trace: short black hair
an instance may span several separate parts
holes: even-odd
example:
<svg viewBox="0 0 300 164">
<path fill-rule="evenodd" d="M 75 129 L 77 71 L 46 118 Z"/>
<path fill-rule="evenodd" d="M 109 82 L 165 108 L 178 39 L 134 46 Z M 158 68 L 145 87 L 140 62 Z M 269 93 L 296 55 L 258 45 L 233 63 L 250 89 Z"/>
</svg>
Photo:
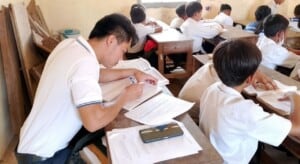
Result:
<svg viewBox="0 0 300 164">
<path fill-rule="evenodd" d="M 202 11 L 202 6 L 200 2 L 196 1 L 191 1 L 193 2 L 189 2 L 186 6 L 186 13 L 188 17 L 192 17 L 196 12 L 198 12 Z"/>
<path fill-rule="evenodd" d="M 294 14 L 296 18 L 297 17 L 300 18 L 300 4 L 296 5 L 296 6 L 294 10 Z"/>
<path fill-rule="evenodd" d="M 273 14 L 275 15 L 270 15 L 264 20 L 263 27 L 265 36 L 270 37 L 274 37 L 277 33 L 281 31 L 285 31 L 288 28 L 289 22 L 285 17 L 279 14 Z"/>
<path fill-rule="evenodd" d="M 239 39 L 233 40 L 225 41 L 221 43 L 215 48 L 213 58 L 213 64 L 216 71 L 221 81 L 227 86 L 232 87 L 238 86 L 245 82 L 245 81 L 250 75 L 254 75 L 262 59 L 261 51 L 257 47 L 255 44 L 246 40 Z"/>
<path fill-rule="evenodd" d="M 221 4 L 220 8 L 220 12 L 222 12 L 226 10 L 230 10 L 231 12 L 232 9 L 230 5 L 228 4 Z"/>
<path fill-rule="evenodd" d="M 145 8 L 141 5 L 137 4 L 133 4 L 135 5 L 132 5 L 130 12 L 131 20 L 133 23 L 140 23 L 144 21 L 145 21 L 146 17 Z"/>
<path fill-rule="evenodd" d="M 136 31 L 129 19 L 125 16 L 120 14 L 114 13 L 113 14 L 107 15 L 100 19 L 96 24 L 91 32 L 88 39 L 92 39 L 96 38 L 100 39 L 105 37 L 109 35 L 113 35 L 116 36 L 118 43 L 126 42 L 130 42 L 131 40 L 131 46 L 135 45 L 138 40 L 138 35 L 137 37 Z"/>
<path fill-rule="evenodd" d="M 263 21 L 264 19 L 265 18 L 271 14 L 271 8 L 266 5 L 262 5 L 260 6 L 256 9 L 255 14 L 256 21 Z"/>
<path fill-rule="evenodd" d="M 186 15 L 186 8 L 185 10 L 186 6 L 185 4 L 182 4 L 178 6 L 175 11 L 178 16 L 181 17 L 187 16 Z"/>
</svg>

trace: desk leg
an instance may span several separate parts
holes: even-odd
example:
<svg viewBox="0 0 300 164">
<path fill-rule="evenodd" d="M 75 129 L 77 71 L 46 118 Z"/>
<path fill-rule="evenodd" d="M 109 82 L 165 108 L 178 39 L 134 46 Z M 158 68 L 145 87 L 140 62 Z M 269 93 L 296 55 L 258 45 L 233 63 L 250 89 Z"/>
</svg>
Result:
<svg viewBox="0 0 300 164">
<path fill-rule="evenodd" d="M 164 55 L 162 53 L 158 53 L 158 69 L 161 74 L 164 74 Z"/>
</svg>

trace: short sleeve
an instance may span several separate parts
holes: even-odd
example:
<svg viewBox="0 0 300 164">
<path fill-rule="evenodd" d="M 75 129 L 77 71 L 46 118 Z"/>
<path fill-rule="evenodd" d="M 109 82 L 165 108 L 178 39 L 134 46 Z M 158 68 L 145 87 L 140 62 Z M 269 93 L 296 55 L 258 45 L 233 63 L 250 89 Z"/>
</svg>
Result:
<svg viewBox="0 0 300 164">
<path fill-rule="evenodd" d="M 98 103 L 102 103 L 102 92 L 99 83 L 98 84 L 99 79 L 100 67 L 98 63 L 98 62 L 88 58 L 81 61 L 75 66 L 72 72 L 69 80 L 70 84 L 71 92 L 73 100 L 77 108 L 87 105 Z"/>
<path fill-rule="evenodd" d="M 249 111 L 248 130 L 249 135 L 257 139 L 262 142 L 275 146 L 277 146 L 283 142 L 283 141 L 287 136 L 291 129 L 292 125 L 290 121 L 290 120 L 284 118 L 278 115 L 269 113 L 264 111 L 261 107 L 255 104 L 256 105 L 250 105 Z"/>
</svg>

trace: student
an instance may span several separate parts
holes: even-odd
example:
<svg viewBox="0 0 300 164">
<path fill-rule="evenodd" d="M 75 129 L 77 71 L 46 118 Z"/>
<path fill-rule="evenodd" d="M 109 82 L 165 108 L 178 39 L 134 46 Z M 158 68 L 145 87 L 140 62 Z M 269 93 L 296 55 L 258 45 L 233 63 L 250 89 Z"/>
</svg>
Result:
<svg viewBox="0 0 300 164">
<path fill-rule="evenodd" d="M 170 27 L 176 29 L 180 29 L 180 27 L 187 18 L 187 17 L 185 9 L 186 8 L 185 4 L 182 4 L 178 6 L 175 11 L 176 11 L 177 17 L 172 20 L 170 24 Z"/>
<path fill-rule="evenodd" d="M 186 13 L 188 17 L 184 23 L 182 24 L 180 28 L 183 34 L 193 39 L 193 53 L 203 53 L 207 52 L 202 47 L 203 38 L 211 39 L 212 38 L 216 36 L 222 32 L 222 28 L 221 25 L 215 22 L 211 22 L 203 20 L 202 19 L 201 15 L 202 11 L 202 5 L 197 1 L 192 1 L 187 4 L 186 9 Z"/>
<path fill-rule="evenodd" d="M 179 98 L 192 102 L 196 102 L 195 103 L 194 107 L 190 110 L 188 112 L 194 121 L 198 124 L 199 122 L 199 113 L 200 99 L 204 91 L 212 84 L 218 81 L 219 81 L 219 79 L 217 73 L 216 73 L 212 63 L 210 62 L 202 66 L 188 79 L 180 91 L 178 95 Z M 266 87 L 265 88 L 269 90 L 276 89 L 277 87 L 273 80 L 261 72 L 257 70 L 257 75 L 253 81 L 254 82 L 252 84 L 255 88 L 257 84 L 262 84 Z"/>
<path fill-rule="evenodd" d="M 254 22 L 249 23 L 245 28 L 246 31 L 252 32 L 256 34 L 261 34 L 259 33 L 263 32 L 263 22 L 265 18 L 271 14 L 271 9 L 266 5 L 262 5 L 258 7 L 255 12 L 255 17 L 256 21 Z"/>
<path fill-rule="evenodd" d="M 259 37 L 257 44 L 258 48 L 261 50 L 263 59 L 261 64 L 271 69 L 274 69 L 279 66 L 283 67 L 283 69 L 287 69 L 287 71 L 283 70 L 282 74 L 283 73 L 289 75 L 290 70 L 294 67 L 296 63 L 300 60 L 300 56 L 297 55 L 289 51 L 285 48 L 282 46 L 284 42 L 286 35 L 287 28 L 289 23 L 287 19 L 281 15 L 277 14 L 273 15 L 271 15 L 267 17 L 263 24 L 264 28 L 263 27 L 264 34 Z"/>
<path fill-rule="evenodd" d="M 200 119 L 199 124 L 204 133 L 209 139 L 212 144 L 221 155 L 225 163 L 238 163 L 245 164 L 249 162 L 257 149 L 259 141 L 275 146 L 279 146 L 288 135 L 300 136 L 300 95 L 290 92 L 289 97 L 294 107 L 289 120 L 273 113 L 267 113 L 257 104 L 251 100 L 244 99 L 241 93 L 244 88 L 251 84 L 254 78 L 262 57 L 258 48 L 253 44 L 244 40 L 234 40 L 225 42 L 217 46 L 214 53 L 213 60 L 214 67 L 221 81 L 213 84 L 205 90 L 201 98 L 200 111 Z"/>
<path fill-rule="evenodd" d="M 69 143 L 82 126 L 91 133 L 101 129 L 114 120 L 124 105 L 124 104 L 137 98 L 142 94 L 142 84 L 133 84 L 125 89 L 117 99 L 114 104 L 108 106 L 103 103 L 102 94 L 99 82 L 107 82 L 131 76 L 135 76 L 138 81 L 143 81 L 155 84 L 157 80 L 151 76 L 135 69 L 109 69 L 122 59 L 122 55 L 126 52 L 128 47 L 136 42 L 136 35 L 135 30 L 130 21 L 125 16 L 118 14 L 112 14 L 104 17 L 98 21 L 91 32 L 87 41 L 82 37 L 66 39 L 59 44 L 53 51 L 47 60 L 37 90 L 31 112 L 22 126 L 16 155 L 19 163 L 65 163 L 70 154 L 70 147 Z M 104 65 L 106 69 L 100 69 L 100 64 Z"/>
<path fill-rule="evenodd" d="M 147 35 L 153 33 L 160 32 L 162 31 L 162 27 L 153 22 L 146 22 L 146 15 L 144 7 L 140 5 L 136 4 L 135 4 L 131 6 L 130 14 L 131 20 L 136 30 L 138 37 L 139 40 L 136 45 L 128 49 L 128 53 L 127 56 L 129 59 L 133 58 L 129 55 L 134 55 L 132 54 L 137 53 L 142 52 L 143 55 L 143 50 L 146 40 Z"/>
<path fill-rule="evenodd" d="M 294 16 L 296 17 L 292 18 L 291 19 L 290 26 L 295 29 L 295 30 L 300 31 L 300 4 L 299 4 L 295 7 L 294 12 Z M 293 52 L 298 55 L 300 55 L 300 49 L 296 49 L 289 47 L 287 47 L 288 50 Z"/>
<path fill-rule="evenodd" d="M 277 14 L 278 13 L 278 9 L 279 5 L 280 5 L 286 0 L 271 0 L 268 4 L 268 5 L 271 9 L 271 14 Z"/>
<path fill-rule="evenodd" d="M 233 26 L 233 19 L 230 17 L 232 8 L 231 7 L 229 4 L 221 4 L 220 8 L 220 12 L 219 13 L 214 19 L 214 21 L 215 21 L 220 24 L 224 26 Z"/>
</svg>

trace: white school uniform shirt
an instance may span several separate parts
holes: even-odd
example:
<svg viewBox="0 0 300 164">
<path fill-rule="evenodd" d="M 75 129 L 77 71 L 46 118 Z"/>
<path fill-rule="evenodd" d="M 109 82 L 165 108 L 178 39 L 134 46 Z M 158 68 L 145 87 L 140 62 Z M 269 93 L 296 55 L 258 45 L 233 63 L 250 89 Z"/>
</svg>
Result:
<svg viewBox="0 0 300 164">
<path fill-rule="evenodd" d="M 295 54 L 289 51 L 285 48 L 280 45 L 279 46 L 276 42 L 262 34 L 259 37 L 257 44 L 256 44 L 262 53 L 262 60 L 261 64 L 271 69 L 275 69 L 277 65 L 278 66 L 281 66 L 289 68 L 293 68 L 298 61 L 300 60 L 300 56 L 298 56 Z"/>
<path fill-rule="evenodd" d="M 224 26 L 233 26 L 233 19 L 229 16 L 222 12 L 221 12 L 214 18 L 214 22 L 215 21 L 220 24 Z"/>
<path fill-rule="evenodd" d="M 279 5 L 274 2 L 276 1 L 272 0 L 268 3 L 268 8 L 269 6 L 271 10 L 271 14 L 277 14 L 278 13 L 278 9 Z"/>
<path fill-rule="evenodd" d="M 176 28 L 174 29 L 179 28 L 180 28 L 181 24 L 182 25 L 184 21 L 185 20 L 179 17 L 177 17 L 175 18 L 171 21 L 170 26 L 172 28 Z"/>
<path fill-rule="evenodd" d="M 224 159 L 224 163 L 230 163 L 247 164 L 251 159 L 257 150 L 258 142 L 259 141 L 275 146 L 279 146 L 286 137 L 291 129 L 292 125 L 289 120 L 274 114 L 264 112 L 262 108 L 251 100 L 247 100 L 237 91 L 232 88 L 226 86 L 220 82 L 217 82 L 210 86 L 203 94 L 201 98 L 200 111 L 200 119 L 199 124 L 204 133 L 209 139 L 212 144 Z"/>
<path fill-rule="evenodd" d="M 51 157 L 58 151 L 67 147 L 70 141 L 80 129 L 82 126 L 82 122 L 79 113 L 78 108 L 89 104 L 102 103 L 102 92 L 98 82 L 99 80 L 100 66 L 96 56 L 93 50 L 86 40 L 82 37 L 77 38 L 79 39 L 73 38 L 67 39 L 61 42 L 53 51 L 47 60 L 35 95 L 33 106 L 29 115 L 22 126 L 20 133 L 20 138 L 17 152 L 20 153 L 31 154 L 47 158 L 47 157 Z"/>
<path fill-rule="evenodd" d="M 202 47 L 202 42 L 204 37 L 205 38 L 209 39 L 213 38 L 222 32 L 222 28 L 220 24 L 216 23 L 217 22 L 203 20 L 197 21 L 191 18 L 189 18 L 185 20 L 185 21 L 181 26 L 180 28 L 181 30 L 184 35 L 193 39 L 193 52 L 199 52 L 200 50 L 203 52 L 205 52 Z"/>
<path fill-rule="evenodd" d="M 132 48 L 131 46 L 128 50 L 129 53 L 136 53 L 142 51 L 144 47 L 144 45 L 146 41 L 147 35 L 150 34 L 154 33 L 155 31 L 155 27 L 150 25 L 145 25 L 142 23 L 135 23 L 137 24 L 133 24 L 136 30 L 137 36 L 138 34 L 138 39 L 139 39 L 137 43 Z"/>
</svg>

